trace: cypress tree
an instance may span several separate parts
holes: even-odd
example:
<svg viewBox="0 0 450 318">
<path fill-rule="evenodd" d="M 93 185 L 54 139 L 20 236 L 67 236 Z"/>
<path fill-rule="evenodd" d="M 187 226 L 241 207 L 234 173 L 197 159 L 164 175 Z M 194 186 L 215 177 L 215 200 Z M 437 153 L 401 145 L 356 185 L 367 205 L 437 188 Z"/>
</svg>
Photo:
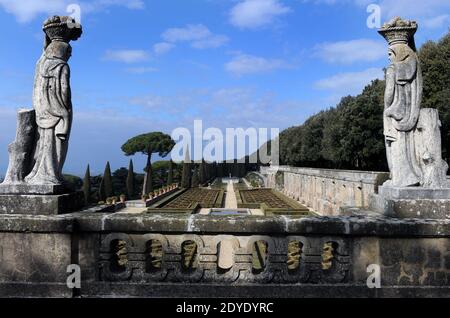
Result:
<svg viewBox="0 0 450 318">
<path fill-rule="evenodd" d="M 205 184 L 207 180 L 206 179 L 206 173 L 205 175 L 206 170 L 205 161 L 202 159 L 199 170 L 198 179 L 201 185 Z"/>
<path fill-rule="evenodd" d="M 103 176 L 102 178 L 99 186 L 98 193 L 98 197 L 99 201 L 105 201 L 106 199 L 105 188 L 105 184 Z"/>
<path fill-rule="evenodd" d="M 214 164 L 214 170 L 215 168 L 214 173 L 214 177 L 216 178 L 218 177 L 219 169 L 219 164 L 220 163 L 216 162 Z"/>
<path fill-rule="evenodd" d="M 242 178 L 246 176 L 246 164 L 244 163 L 239 163 L 239 177 Z"/>
<path fill-rule="evenodd" d="M 205 181 L 205 183 L 211 179 L 211 165 L 212 167 L 211 163 L 206 163 L 204 166 L 204 172 L 203 170 Z"/>
<path fill-rule="evenodd" d="M 226 177 L 230 176 L 228 174 L 228 163 L 224 160 L 222 163 L 222 177 L 228 178 Z"/>
<path fill-rule="evenodd" d="M 221 162 L 217 164 L 217 177 L 219 178 L 223 178 L 223 163 Z"/>
<path fill-rule="evenodd" d="M 90 167 L 88 164 L 86 171 L 83 183 L 83 191 L 86 205 L 89 205 L 90 201 L 91 184 L 90 175 Z"/>
<path fill-rule="evenodd" d="M 131 199 L 134 197 L 134 190 L 135 180 L 133 163 L 132 159 L 130 159 L 127 177 L 126 182 L 126 186 L 128 198 Z"/>
<path fill-rule="evenodd" d="M 167 181 L 167 185 L 169 185 L 173 184 L 173 162 L 171 159 L 169 162 L 169 168 Z"/>
<path fill-rule="evenodd" d="M 103 201 L 110 197 L 114 195 L 113 189 L 111 173 L 110 165 L 109 162 L 107 162 L 103 176 L 102 180 L 100 184 L 99 193 L 99 199 Z"/>
<path fill-rule="evenodd" d="M 185 159 L 183 163 L 182 178 L 181 182 L 181 186 L 184 188 L 188 188 L 190 187 L 191 177 L 191 166 L 189 153 L 189 149 L 187 148 L 186 147 L 186 152 Z"/>
<path fill-rule="evenodd" d="M 232 175 L 232 177 L 239 177 L 238 164 L 236 160 L 236 158 L 231 165 L 232 165 L 231 167 L 231 171 L 230 171 Z"/>
<path fill-rule="evenodd" d="M 198 188 L 199 186 L 199 182 L 198 169 L 197 166 L 194 170 L 192 177 L 191 186 L 191 188 Z"/>
</svg>

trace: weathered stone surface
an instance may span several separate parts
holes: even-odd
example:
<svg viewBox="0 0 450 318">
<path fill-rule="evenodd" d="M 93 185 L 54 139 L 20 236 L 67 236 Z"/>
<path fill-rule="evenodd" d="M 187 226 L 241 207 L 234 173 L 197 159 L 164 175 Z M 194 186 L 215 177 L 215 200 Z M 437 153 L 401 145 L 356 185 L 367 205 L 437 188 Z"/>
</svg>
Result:
<svg viewBox="0 0 450 318">
<path fill-rule="evenodd" d="M 71 17 L 55 16 L 46 20 L 43 27 L 46 37 L 44 51 L 36 66 L 33 94 L 33 110 L 19 110 L 17 133 L 15 142 L 9 146 L 10 158 L 8 170 L 4 183 L 0 187 L 0 213 L 35 214 L 55 214 L 71 212 L 81 208 L 84 203 L 79 193 L 69 193 L 65 187 L 62 172 L 67 153 L 72 121 L 72 109 L 70 79 L 70 70 L 67 63 L 71 56 L 72 49 L 68 42 L 78 39 L 82 34 L 81 26 Z"/>
<path fill-rule="evenodd" d="M 55 215 L 50 216 L 40 215 L 30 215 L 8 214 L 0 214 L 0 232 L 19 232 L 42 233 L 70 233 L 73 231 L 75 222 L 74 218 L 69 214 L 55 216 Z"/>
<path fill-rule="evenodd" d="M 363 238 L 354 238 L 353 243 L 353 253 L 352 257 L 353 273 L 353 278 L 355 283 L 365 284 L 367 280 L 367 269 L 369 265 L 374 264 L 380 264 L 379 243 L 379 239 L 372 237 L 365 237 Z"/>
<path fill-rule="evenodd" d="M 0 194 L 29 194 L 42 195 L 61 194 L 68 193 L 69 189 L 63 185 L 47 185 L 43 184 L 37 185 L 32 185 L 24 183 L 12 184 L 4 183 L 6 184 L 0 184 Z"/>
<path fill-rule="evenodd" d="M 258 294 L 251 289 L 266 288 L 270 296 L 274 287 L 280 295 L 299 297 L 304 294 L 321 297 L 342 295 L 342 287 L 351 295 L 373 297 L 384 295 L 408 297 L 419 295 L 426 289 L 433 295 L 442 295 L 442 287 L 448 291 L 450 272 L 450 220 L 396 219 L 384 217 L 353 216 L 343 217 L 310 217 L 297 219 L 288 217 L 246 218 L 233 216 L 221 219 L 219 228 L 215 217 L 196 215 L 174 217 L 168 224 L 160 215 L 134 215 L 81 212 L 65 215 L 50 216 L 12 215 L 0 215 L 0 254 L 9 260 L 0 259 L 0 295 L 25 295 L 52 296 L 57 291 L 69 297 L 74 296 L 66 292 L 58 282 L 64 282 L 66 263 L 80 264 L 82 273 L 82 289 L 77 294 L 93 296 L 161 296 L 176 286 L 189 286 L 200 295 L 205 288 L 213 295 L 236 296 L 242 291 L 251 296 Z M 367 267 L 371 264 L 380 264 L 382 271 L 382 290 L 372 290 L 366 287 Z M 266 246 L 262 264 L 255 271 L 253 261 L 255 242 Z M 193 266 L 182 266 L 186 252 L 186 242 L 196 246 Z M 170 296 L 185 293 L 180 289 L 172 289 Z M 15 262 L 19 263 L 18 271 L 11 266 Z M 357 294 L 361 285 L 366 292 Z M 149 292 L 149 286 L 160 286 L 155 289 Z M 215 291 L 209 290 L 209 286 L 215 286 Z M 33 254 L 32 262 L 26 258 Z M 32 291 L 33 284 L 40 287 Z M 49 279 L 48 271 L 54 275 Z M 21 292 L 16 286 L 24 287 Z M 243 224 L 245 229 L 239 232 Z"/>
<path fill-rule="evenodd" d="M 421 169 L 414 145 L 414 131 L 419 118 L 423 86 L 422 75 L 414 42 L 414 35 L 417 29 L 417 24 L 413 21 L 405 21 L 399 18 L 395 18 L 386 24 L 378 31 L 389 42 L 389 56 L 391 63 L 386 72 L 385 108 L 384 113 L 384 131 L 388 163 L 392 178 L 387 183 L 396 187 L 403 187 L 419 185 L 421 181 Z"/>
<path fill-rule="evenodd" d="M 450 188 L 450 183 L 447 179 L 448 164 L 442 159 L 442 154 L 441 135 L 440 131 L 441 127 L 441 123 L 439 119 L 439 113 L 437 109 L 421 109 L 419 120 L 416 128 L 414 137 L 416 144 L 416 155 L 419 159 L 422 173 L 421 180 L 421 185 L 425 188 L 437 189 L 444 188 Z"/>
<path fill-rule="evenodd" d="M 32 214 L 53 215 L 73 212 L 79 210 L 84 206 L 84 197 L 82 192 L 75 192 L 75 193 L 56 195 L 18 195 L 14 194 L 8 195 L 0 195 L 0 214 Z"/>
<path fill-rule="evenodd" d="M 235 243 L 235 241 L 232 237 L 230 238 L 226 238 L 219 243 L 218 263 L 218 267 L 223 270 L 228 270 L 233 267 L 234 263 L 234 260 L 235 250 L 237 247 Z"/>
<path fill-rule="evenodd" d="M 0 233 L 0 282 L 46 282 L 50 283 L 59 282 L 65 282 L 67 277 L 66 270 L 68 265 L 71 264 L 71 239 L 70 234 L 58 234 L 54 233 L 50 234 L 38 233 Z"/>
<path fill-rule="evenodd" d="M 413 286 L 447 286 L 449 289 L 450 283 L 447 279 L 450 275 L 450 267 L 446 266 L 445 261 L 445 257 L 450 255 L 450 240 L 447 238 L 434 239 L 428 238 L 415 239 L 407 238 L 387 238 L 379 240 L 379 244 L 382 286 L 389 286 L 406 285 Z"/>
<path fill-rule="evenodd" d="M 450 218 L 450 189 L 429 189 L 416 187 L 404 188 L 398 188 L 385 185 L 379 188 L 379 194 L 371 196 L 369 207 L 375 211 L 387 216 L 399 218 L 411 218 L 446 219 Z"/>
<path fill-rule="evenodd" d="M 437 109 L 421 109 L 421 103 L 423 91 L 423 81 L 419 58 L 417 54 L 414 37 L 418 27 L 416 21 L 409 21 L 396 17 L 384 25 L 378 32 L 389 42 L 389 56 L 391 63 L 386 72 L 386 80 L 384 120 L 384 131 L 388 164 L 391 174 L 391 179 L 385 184 L 394 187 L 414 187 L 418 186 L 433 189 L 450 187 L 446 177 L 448 166 L 446 162 L 442 160 L 441 140 L 439 115 Z"/>
<path fill-rule="evenodd" d="M 10 282 L 0 283 L 0 297 L 3 298 L 64 298 L 70 298 L 74 297 L 74 289 L 68 289 L 66 283 L 38 283 L 28 282 L 22 283 Z"/>
<path fill-rule="evenodd" d="M 351 207 L 368 208 L 367 214 L 381 213 L 386 216 L 404 218 L 423 218 L 446 219 L 450 214 L 450 188 L 431 189 L 420 187 L 394 187 L 386 184 L 381 186 L 390 175 L 386 173 L 353 172 L 347 171 L 298 168 L 288 167 L 274 167 L 270 168 L 262 168 L 261 172 L 268 177 L 269 186 L 276 187 L 286 195 L 310 207 L 316 212 L 327 215 L 346 215 L 349 210 L 352 215 Z M 275 181 L 276 174 L 284 174 L 283 184 L 277 185 Z"/>
<path fill-rule="evenodd" d="M 346 206 L 369 207 L 369 196 L 377 193 L 378 187 L 386 181 L 389 177 L 389 173 L 323 169 L 305 168 L 300 168 L 285 166 L 273 166 L 269 167 L 261 167 L 261 174 L 267 178 L 267 186 L 278 190 L 287 196 L 309 207 L 314 211 L 323 215 L 339 215 L 339 208 Z"/>
<path fill-rule="evenodd" d="M 392 200 L 388 200 L 378 194 L 373 194 L 369 196 L 369 206 L 368 208 L 372 211 L 388 216 L 393 210 L 394 204 Z M 347 210 L 351 210 L 351 207 L 348 207 Z M 341 211 L 341 214 L 344 214 L 346 212 Z"/>
<path fill-rule="evenodd" d="M 9 164 L 3 184 L 7 185 L 21 183 L 29 172 L 31 160 L 31 153 L 35 137 L 36 126 L 35 121 L 35 110 L 20 109 L 18 113 L 16 136 L 15 141 L 9 145 Z M 0 185 L 0 193 L 2 193 L 2 185 Z"/>
<path fill-rule="evenodd" d="M 416 217 L 432 219 L 450 219 L 450 200 L 401 200 L 397 201 L 393 201 L 394 207 L 392 211 L 388 215 L 395 217 L 402 218 L 414 218 Z"/>
<path fill-rule="evenodd" d="M 34 213 L 52 214 L 72 211 L 81 207 L 78 203 L 78 194 L 59 195 L 67 192 L 63 185 L 64 181 L 62 171 L 66 157 L 72 121 L 72 108 L 70 82 L 70 70 L 67 63 L 71 56 L 72 49 L 68 42 L 78 39 L 82 34 L 81 26 L 71 17 L 54 16 L 45 21 L 43 29 L 46 36 L 44 51 L 36 66 L 33 94 L 33 110 L 20 110 L 18 114 L 18 122 L 16 140 L 9 148 L 10 160 L 4 183 L 0 187 L 0 213 Z"/>
<path fill-rule="evenodd" d="M 70 81 L 70 69 L 67 63 L 73 53 L 69 41 L 76 40 L 81 36 L 81 26 L 75 24 L 74 20 L 69 17 L 55 16 L 46 20 L 43 27 L 46 37 L 44 51 L 37 64 L 34 82 L 33 99 L 33 107 L 36 113 L 37 134 L 33 153 L 34 157 L 32 169 L 25 179 L 27 183 L 36 185 L 47 184 L 54 184 L 58 185 L 64 182 L 62 171 L 66 158 L 72 122 L 72 107 Z"/>
<path fill-rule="evenodd" d="M 352 215 L 343 217 L 311 217 L 297 218 L 288 216 L 256 217 L 229 216 L 225 217 L 214 217 L 199 215 L 150 215 L 146 214 L 138 215 L 115 213 L 95 213 L 85 212 L 54 216 L 10 215 L 0 213 L 0 231 L 26 231 L 41 232 L 64 231 L 68 227 L 76 227 L 77 231 L 87 233 L 123 232 L 150 233 L 158 232 L 163 233 L 171 232 L 184 233 L 217 233 L 221 234 L 240 233 L 270 233 L 271 235 L 298 234 L 308 235 L 312 234 L 317 235 L 372 236 L 394 237 L 398 236 L 419 237 L 423 236 L 444 237 L 450 236 L 450 220 L 426 219 L 399 219 L 382 216 L 378 214 L 367 216 L 370 211 L 358 209 L 352 209 Z"/>
<path fill-rule="evenodd" d="M 395 187 L 383 185 L 384 186 L 379 187 L 379 195 L 388 200 L 450 200 L 450 188 L 440 189 L 430 189 L 418 187 Z"/>
</svg>

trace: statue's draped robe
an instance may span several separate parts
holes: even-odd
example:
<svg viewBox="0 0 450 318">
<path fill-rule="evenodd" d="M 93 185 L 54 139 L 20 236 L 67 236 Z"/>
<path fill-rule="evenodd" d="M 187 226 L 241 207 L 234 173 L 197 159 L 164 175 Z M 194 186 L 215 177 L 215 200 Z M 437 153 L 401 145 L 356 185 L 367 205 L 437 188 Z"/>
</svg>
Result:
<svg viewBox="0 0 450 318">
<path fill-rule="evenodd" d="M 417 124 L 420 112 L 421 81 L 422 81 L 420 68 L 416 54 L 411 52 L 413 54 L 407 54 L 405 58 L 389 66 L 386 73 L 386 88 L 385 101 L 384 124 L 384 132 L 386 139 L 387 156 L 389 166 L 391 173 L 392 186 L 404 187 L 418 185 L 421 180 L 421 172 L 420 163 L 415 152 L 414 130 Z"/>
<path fill-rule="evenodd" d="M 60 184 L 63 182 L 62 171 L 68 148 L 68 141 L 70 133 L 72 118 L 72 109 L 70 91 L 70 70 L 66 61 L 58 58 L 49 58 L 44 53 L 38 62 L 36 69 L 35 85 L 33 94 L 34 108 L 36 112 L 37 134 L 36 148 L 34 149 L 32 170 L 25 180 L 31 184 Z"/>
</svg>

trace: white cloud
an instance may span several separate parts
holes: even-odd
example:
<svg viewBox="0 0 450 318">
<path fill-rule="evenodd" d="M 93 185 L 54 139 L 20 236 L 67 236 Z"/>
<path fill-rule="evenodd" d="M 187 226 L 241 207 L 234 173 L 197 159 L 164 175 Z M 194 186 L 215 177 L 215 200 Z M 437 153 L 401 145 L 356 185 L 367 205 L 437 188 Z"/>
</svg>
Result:
<svg viewBox="0 0 450 318">
<path fill-rule="evenodd" d="M 106 60 L 120 62 L 129 64 L 133 63 L 142 62 L 148 60 L 148 53 L 142 50 L 108 50 L 105 54 L 104 59 Z"/>
<path fill-rule="evenodd" d="M 388 19 L 395 16 L 400 16 L 404 18 L 413 19 L 418 19 L 419 25 L 421 20 L 425 18 L 430 18 L 435 17 L 440 15 L 444 12 L 448 12 L 450 9 L 450 0 L 383 0 L 378 3 L 381 7 L 383 16 Z"/>
<path fill-rule="evenodd" d="M 126 72 L 133 74 L 141 74 L 157 72 L 158 71 L 156 68 L 150 67 L 131 67 L 133 68 L 128 68 L 127 67 Z"/>
<path fill-rule="evenodd" d="M 244 29 L 246 28 L 251 29 L 255 29 L 263 27 L 273 23 L 277 17 L 284 15 L 291 12 L 290 8 L 286 6 L 278 0 L 242 0 L 232 8 L 230 12 L 230 23 L 236 27 Z"/>
<path fill-rule="evenodd" d="M 140 10 L 145 8 L 145 4 L 143 0 L 97 0 L 92 3 L 98 7 L 104 6 L 102 7 L 111 6 L 123 6 L 129 9 L 134 10 Z"/>
<path fill-rule="evenodd" d="M 151 95 L 147 95 L 145 96 L 135 97 L 131 99 L 130 100 L 129 102 L 134 105 L 137 105 L 142 106 L 149 109 L 159 109 L 157 108 L 167 109 L 168 103 L 166 98 L 159 96 Z"/>
<path fill-rule="evenodd" d="M 423 22 L 424 27 L 430 29 L 436 29 L 441 28 L 450 24 L 450 15 L 448 14 L 443 14 L 445 15 L 440 15 L 436 17 L 425 20 Z"/>
<path fill-rule="evenodd" d="M 258 92 L 253 89 L 242 87 L 227 87 L 218 89 L 198 89 L 179 92 L 175 95 L 163 96 L 151 94 L 132 98 L 129 102 L 133 105 L 140 106 L 144 110 L 138 113 L 151 114 L 156 121 L 160 118 L 173 127 L 190 127 L 195 119 L 202 119 L 204 128 L 215 127 L 221 129 L 236 127 L 277 127 L 284 128 L 299 122 L 305 116 L 305 112 L 310 113 L 314 112 L 313 108 L 317 106 L 312 102 L 293 100 L 281 100 L 272 92 Z M 272 112 L 272 116 L 265 115 Z M 155 114 L 154 110 L 158 110 Z"/>
<path fill-rule="evenodd" d="M 121 6 L 130 9 L 143 9 L 145 5 L 142 0 L 97 0 L 89 2 L 84 1 L 82 2 L 75 2 L 72 0 L 0 0 L 0 6 L 8 13 L 13 14 L 20 23 L 25 23 L 31 21 L 39 15 L 48 15 L 55 14 L 66 15 L 70 13 L 67 10 L 68 5 L 75 3 L 79 4 L 82 10 L 81 15 L 88 13 L 103 10 L 108 7 L 113 6 Z"/>
<path fill-rule="evenodd" d="M 226 36 L 222 35 L 213 35 L 205 39 L 195 41 L 191 43 L 192 48 L 200 49 L 217 48 L 222 46 L 227 43 L 230 39 Z"/>
<path fill-rule="evenodd" d="M 191 46 L 196 49 L 200 49 L 217 48 L 222 46 L 226 44 L 229 40 L 228 36 L 222 35 L 218 35 L 214 34 L 205 26 L 201 24 L 194 25 L 190 24 L 182 28 L 171 28 L 166 30 L 161 36 L 165 42 L 159 43 L 154 46 L 155 53 L 157 49 L 161 49 L 161 54 L 163 54 L 174 47 L 174 43 L 183 42 L 189 42 Z M 159 45 L 161 47 L 155 47 Z"/>
<path fill-rule="evenodd" d="M 175 46 L 174 44 L 165 42 L 161 42 L 154 45 L 153 46 L 153 50 L 154 54 L 159 56 L 167 53 L 172 50 Z"/>
<path fill-rule="evenodd" d="M 445 13 L 450 11 L 450 0 L 380 0 L 376 1 L 370 0 L 303 0 L 304 3 L 311 2 L 318 4 L 326 4 L 331 5 L 352 3 L 360 7 L 365 7 L 371 3 L 378 4 L 381 8 L 381 13 L 384 20 L 390 20 L 392 17 L 399 16 L 403 18 L 417 20 L 418 23 L 426 28 L 436 28 L 445 27 L 449 20 Z"/>
<path fill-rule="evenodd" d="M 21 1 L 13 0 L 0 0 L 0 4 L 6 12 L 15 15 L 18 21 L 22 23 L 27 22 L 31 20 L 39 14 L 52 14 L 58 12 L 64 12 L 68 1 L 62 0 L 39 1 L 31 0 L 25 0 Z"/>
<path fill-rule="evenodd" d="M 370 68 L 360 72 L 356 72 L 340 73 L 331 77 L 320 80 L 314 83 L 314 86 L 318 89 L 333 91 L 332 92 L 341 96 L 349 95 L 349 94 L 353 95 L 359 93 L 367 85 L 373 80 L 378 79 L 384 79 L 384 73 L 382 69 L 376 68 Z"/>
<path fill-rule="evenodd" d="M 329 63 L 350 64 L 356 62 L 372 62 L 380 59 L 386 56 L 386 49 L 385 44 L 381 41 L 376 41 L 368 39 L 358 39 L 356 40 L 344 41 L 329 43 L 323 43 L 316 46 L 314 55 L 319 57 Z"/>
<path fill-rule="evenodd" d="M 229 72 L 237 76 L 270 72 L 278 69 L 289 68 L 289 64 L 284 61 L 280 59 L 268 59 L 261 57 L 254 56 L 245 54 L 240 54 L 235 57 L 229 62 L 225 65 L 225 69 Z"/>
<path fill-rule="evenodd" d="M 190 41 L 201 40 L 207 38 L 212 35 L 211 31 L 203 25 L 199 24 L 197 25 L 188 25 L 183 28 L 171 28 L 166 30 L 162 35 L 163 39 L 168 42 L 175 42 Z"/>
</svg>

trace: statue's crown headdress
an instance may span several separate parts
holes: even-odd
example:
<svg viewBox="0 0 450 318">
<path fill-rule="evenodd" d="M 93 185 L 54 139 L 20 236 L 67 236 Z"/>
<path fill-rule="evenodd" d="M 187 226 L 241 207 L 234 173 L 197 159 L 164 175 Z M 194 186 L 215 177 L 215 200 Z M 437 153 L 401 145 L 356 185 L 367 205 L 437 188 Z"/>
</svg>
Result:
<svg viewBox="0 0 450 318">
<path fill-rule="evenodd" d="M 81 36 L 82 32 L 82 28 L 80 24 L 76 22 L 74 18 L 66 16 L 53 16 L 45 21 L 43 26 L 43 30 L 45 33 L 47 38 L 51 41 L 56 40 L 60 40 L 68 42 L 72 40 L 77 40 Z"/>
<path fill-rule="evenodd" d="M 391 45 L 397 43 L 403 43 L 408 44 L 413 47 L 414 46 L 414 36 L 418 28 L 416 21 L 403 20 L 399 17 L 395 17 L 390 21 L 384 24 L 378 31 L 387 41 Z"/>
</svg>

